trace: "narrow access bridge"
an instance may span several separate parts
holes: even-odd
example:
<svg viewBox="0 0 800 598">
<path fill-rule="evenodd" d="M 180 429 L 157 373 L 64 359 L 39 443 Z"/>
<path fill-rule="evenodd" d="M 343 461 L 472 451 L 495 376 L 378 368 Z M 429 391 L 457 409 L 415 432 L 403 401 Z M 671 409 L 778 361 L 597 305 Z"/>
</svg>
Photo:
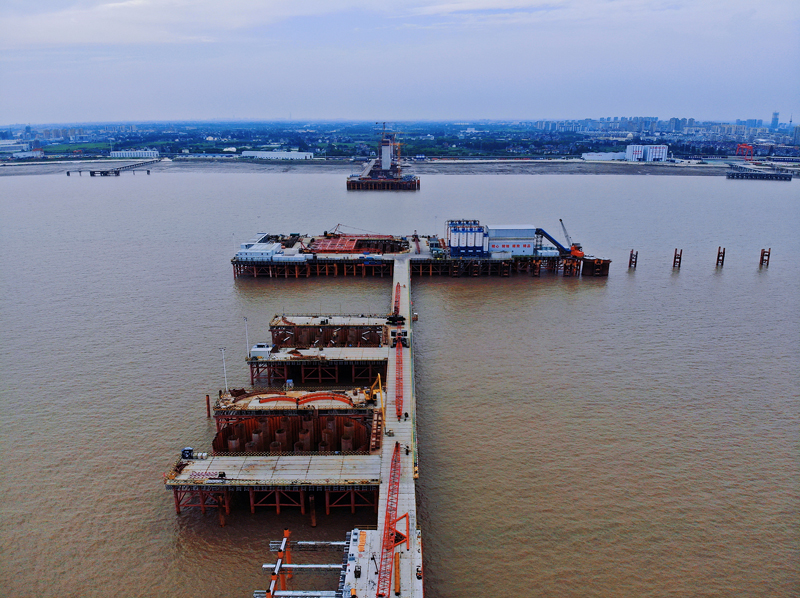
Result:
<svg viewBox="0 0 800 598">
<path fill-rule="evenodd" d="M 162 160 L 159 158 L 153 160 L 131 164 L 124 166 L 103 170 L 90 170 L 89 172 L 90 176 L 120 176 L 121 171 L 132 170 L 155 164 Z"/>
<path fill-rule="evenodd" d="M 380 459 L 380 476 L 377 529 L 356 529 L 349 533 L 344 545 L 345 555 L 342 564 L 308 565 L 309 568 L 334 568 L 341 572 L 337 591 L 287 591 L 285 581 L 298 566 L 286 558 L 286 535 L 276 564 L 265 564 L 264 569 L 271 572 L 269 589 L 254 591 L 254 597 L 302 596 L 328 598 L 352 596 L 378 598 L 401 596 L 408 598 L 423 598 L 423 570 L 421 532 L 417 518 L 415 481 L 418 474 L 416 434 L 416 402 L 413 377 L 413 346 L 411 334 L 412 313 L 410 294 L 410 255 L 398 255 L 394 257 L 392 309 L 393 323 L 390 332 L 392 344 L 389 354 L 383 410 L 384 434 Z"/>
</svg>

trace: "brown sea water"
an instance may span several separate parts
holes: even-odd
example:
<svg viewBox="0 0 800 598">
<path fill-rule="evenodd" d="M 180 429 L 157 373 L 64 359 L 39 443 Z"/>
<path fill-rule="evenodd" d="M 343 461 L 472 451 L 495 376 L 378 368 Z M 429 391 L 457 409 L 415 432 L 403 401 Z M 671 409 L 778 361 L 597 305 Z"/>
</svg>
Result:
<svg viewBox="0 0 800 598">
<path fill-rule="evenodd" d="M 247 596 L 267 583 L 260 564 L 269 562 L 268 543 L 288 525 L 297 537 L 341 539 L 346 530 L 371 520 L 369 513 L 324 515 L 314 531 L 300 514 L 255 513 L 240 504 L 222 529 L 213 515 L 176 514 L 160 477 L 186 445 L 209 448 L 214 426 L 205 417 L 204 396 L 224 386 L 219 347 L 225 347 L 230 385 L 246 385 L 244 317 L 248 318 L 250 341 L 265 340 L 271 315 L 282 312 L 387 311 L 391 285 L 381 279 L 233 280 L 229 260 L 240 243 L 259 231 L 318 233 L 339 223 L 383 233 L 440 232 L 447 218 L 479 218 L 485 223 L 528 223 L 559 234 L 558 217 L 589 252 L 615 260 L 606 279 L 414 279 L 413 296 L 420 318 L 414 333 L 420 462 L 419 496 L 424 538 L 426 594 L 433 597 L 503 594 L 519 596 L 793 596 L 800 593 L 799 333 L 798 182 L 731 181 L 718 177 L 579 176 L 425 176 L 419 193 L 347 193 L 342 175 L 196 172 L 102 179 L 59 175 L 0 177 L 0 390 L 3 468 L 0 537 L 0 594 L 11 596 Z M 773 247 L 769 269 L 757 267 L 761 247 Z M 329 578 L 304 576 L 297 587 L 322 586 Z M 674 248 L 684 249 L 681 271 L 670 268 Z M 626 270 L 630 248 L 639 249 L 639 267 Z M 718 245 L 727 247 L 725 267 L 714 268 Z"/>
</svg>

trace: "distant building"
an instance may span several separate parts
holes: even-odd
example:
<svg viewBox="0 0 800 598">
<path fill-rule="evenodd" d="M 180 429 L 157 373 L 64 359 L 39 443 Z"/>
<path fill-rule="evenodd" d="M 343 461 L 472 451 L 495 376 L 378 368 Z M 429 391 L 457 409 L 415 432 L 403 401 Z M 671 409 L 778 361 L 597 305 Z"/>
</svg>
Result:
<svg viewBox="0 0 800 598">
<path fill-rule="evenodd" d="M 14 140 L 0 140 L 0 153 L 6 153 L 25 152 L 30 150 L 30 143 L 21 143 Z"/>
<path fill-rule="evenodd" d="M 43 151 L 40 149 L 37 150 L 17 152 L 12 154 L 12 157 L 16 159 L 35 158 L 43 158 L 44 156 Z"/>
<path fill-rule="evenodd" d="M 119 151 L 110 151 L 110 157 L 115 158 L 158 158 L 160 153 L 156 150 L 119 150 Z"/>
<path fill-rule="evenodd" d="M 601 161 L 622 160 L 626 160 L 626 152 L 588 152 L 581 155 L 582 159 L 590 161 Z"/>
<path fill-rule="evenodd" d="M 772 119 L 770 128 L 774 131 L 778 129 L 779 119 L 779 112 L 775 111 L 772 115 Z"/>
<path fill-rule="evenodd" d="M 241 155 L 244 158 L 266 159 L 281 160 L 309 160 L 313 158 L 313 153 L 309 152 L 304 152 L 270 151 L 243 151 Z"/>
<path fill-rule="evenodd" d="M 658 162 L 665 161 L 668 156 L 668 145 L 649 145 L 645 147 L 645 161 L 650 162 Z"/>
<path fill-rule="evenodd" d="M 229 160 L 234 159 L 238 159 L 238 156 L 236 154 L 228 153 L 193 153 L 191 154 L 187 152 L 181 155 L 182 158 L 197 159 L 225 159 Z"/>
<path fill-rule="evenodd" d="M 626 148 L 625 159 L 630 162 L 631 161 L 644 161 L 644 146 L 640 145 L 628 145 Z"/>
<path fill-rule="evenodd" d="M 657 162 L 666 161 L 668 154 L 668 145 L 628 145 L 625 154 L 626 161 L 647 162 Z"/>
</svg>

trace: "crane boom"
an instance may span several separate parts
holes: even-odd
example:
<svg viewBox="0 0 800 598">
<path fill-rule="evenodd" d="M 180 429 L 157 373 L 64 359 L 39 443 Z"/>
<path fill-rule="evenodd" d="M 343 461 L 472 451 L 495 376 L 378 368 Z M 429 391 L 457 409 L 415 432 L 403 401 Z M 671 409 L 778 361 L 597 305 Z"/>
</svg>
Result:
<svg viewBox="0 0 800 598">
<path fill-rule="evenodd" d="M 566 239 L 567 241 L 568 246 L 572 246 L 572 241 L 570 235 L 569 235 L 565 226 L 562 219 L 558 219 L 560 223 Z"/>
<path fill-rule="evenodd" d="M 560 223 L 568 244 L 570 248 L 570 252 L 573 257 L 578 258 L 584 258 L 584 253 L 581 244 L 573 242 L 570 236 L 567 231 L 562 219 L 559 219 Z"/>
</svg>

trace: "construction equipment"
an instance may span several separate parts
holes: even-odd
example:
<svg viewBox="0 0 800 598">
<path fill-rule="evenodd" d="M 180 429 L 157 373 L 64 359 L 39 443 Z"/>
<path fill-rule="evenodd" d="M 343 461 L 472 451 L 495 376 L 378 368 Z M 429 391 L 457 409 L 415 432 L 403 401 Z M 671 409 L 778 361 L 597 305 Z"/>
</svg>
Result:
<svg viewBox="0 0 800 598">
<path fill-rule="evenodd" d="M 735 155 L 736 156 L 742 155 L 745 161 L 754 161 L 754 146 L 747 144 L 738 144 Z"/>
<path fill-rule="evenodd" d="M 570 252 L 573 257 L 580 258 L 584 258 L 584 253 L 582 249 L 582 245 L 579 243 L 574 243 L 569 235 L 565 226 L 562 219 L 558 219 L 561 224 L 565 237 L 570 248 Z"/>
</svg>

